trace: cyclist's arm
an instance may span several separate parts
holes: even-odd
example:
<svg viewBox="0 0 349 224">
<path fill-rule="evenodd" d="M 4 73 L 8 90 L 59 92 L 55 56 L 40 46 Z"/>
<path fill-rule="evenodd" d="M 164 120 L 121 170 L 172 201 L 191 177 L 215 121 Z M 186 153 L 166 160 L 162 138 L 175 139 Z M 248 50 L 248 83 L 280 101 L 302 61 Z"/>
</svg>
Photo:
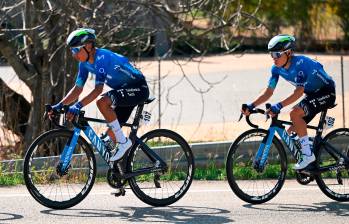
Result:
<svg viewBox="0 0 349 224">
<path fill-rule="evenodd" d="M 275 89 L 279 79 L 278 71 L 276 67 L 274 65 L 271 69 L 271 73 L 272 75 L 269 80 L 268 82 L 268 86 L 262 93 L 253 103 L 254 106 L 256 107 L 261 104 L 265 102 L 273 95 L 274 89 Z"/>
<path fill-rule="evenodd" d="M 83 63 L 79 63 L 79 71 L 76 78 L 75 85 L 63 99 L 61 102 L 64 105 L 68 105 L 76 101 L 79 97 L 83 90 L 83 88 L 85 84 L 88 77 L 88 70 L 81 64 Z"/>
<path fill-rule="evenodd" d="M 105 71 L 106 71 L 105 66 L 107 66 L 108 65 L 105 58 L 102 59 L 96 62 L 96 70 L 95 83 L 95 87 L 88 95 L 83 98 L 80 102 L 83 105 L 81 106 L 85 106 L 87 105 L 97 98 L 103 91 L 104 84 L 106 80 L 106 75 L 107 75 Z"/>
<path fill-rule="evenodd" d="M 82 106 L 86 106 L 87 105 L 98 97 L 103 91 L 104 84 L 100 84 L 102 85 L 96 85 L 94 89 L 86 96 L 79 102 L 82 104 Z"/>
<path fill-rule="evenodd" d="M 274 89 L 269 87 L 267 88 L 263 91 L 263 92 L 253 103 L 254 106 L 256 107 L 261 104 L 265 102 L 273 95 Z"/>
<path fill-rule="evenodd" d="M 293 103 L 299 99 L 299 98 L 303 96 L 304 92 L 304 87 L 300 86 L 297 86 L 293 93 L 294 94 L 292 94 L 284 100 L 280 102 L 282 105 L 284 107 Z"/>
<path fill-rule="evenodd" d="M 81 93 L 83 89 L 83 88 L 76 85 L 75 85 L 63 99 L 61 102 L 63 105 L 68 105 L 76 101 Z"/>
<path fill-rule="evenodd" d="M 296 88 L 292 94 L 284 100 L 280 102 L 282 105 L 284 107 L 295 102 L 296 101 L 301 97 L 302 97 L 304 93 L 304 89 L 307 79 L 307 74 L 310 72 L 306 70 L 310 69 L 303 63 L 300 63 L 297 73 L 296 80 L 295 78 L 296 84 Z"/>
</svg>

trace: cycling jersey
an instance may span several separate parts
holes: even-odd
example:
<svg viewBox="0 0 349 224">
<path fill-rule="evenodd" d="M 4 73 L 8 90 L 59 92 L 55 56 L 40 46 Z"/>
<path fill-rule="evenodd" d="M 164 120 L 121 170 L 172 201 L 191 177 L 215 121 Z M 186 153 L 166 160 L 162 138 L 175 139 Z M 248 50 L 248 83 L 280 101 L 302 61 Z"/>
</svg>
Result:
<svg viewBox="0 0 349 224">
<path fill-rule="evenodd" d="M 102 49 L 98 48 L 95 54 L 94 62 L 92 65 L 88 62 L 79 62 L 79 71 L 76 80 L 75 84 L 80 87 L 83 87 L 88 77 L 89 72 L 95 75 L 95 85 L 101 85 L 105 83 L 110 87 L 116 90 L 126 83 L 131 84 L 139 83 L 141 81 L 145 80 L 145 79 L 142 73 L 131 65 L 126 57 L 123 56 L 106 49 Z"/>
<path fill-rule="evenodd" d="M 320 63 L 305 56 L 292 56 L 291 60 L 291 64 L 288 69 L 282 68 L 276 67 L 278 66 L 273 65 L 271 71 L 272 75 L 269 81 L 268 87 L 273 89 L 276 87 L 279 77 L 280 76 L 290 83 L 295 86 L 303 86 L 305 94 L 310 94 L 316 92 L 325 87 L 335 87 L 335 84 L 331 77 L 324 71 L 323 67 Z"/>
</svg>

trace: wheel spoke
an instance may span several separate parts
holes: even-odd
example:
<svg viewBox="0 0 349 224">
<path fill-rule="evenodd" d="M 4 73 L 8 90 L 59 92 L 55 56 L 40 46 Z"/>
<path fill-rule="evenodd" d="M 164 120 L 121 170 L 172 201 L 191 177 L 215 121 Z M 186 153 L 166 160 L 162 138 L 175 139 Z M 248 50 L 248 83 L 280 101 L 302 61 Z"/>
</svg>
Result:
<svg viewBox="0 0 349 224">
<path fill-rule="evenodd" d="M 286 170 L 286 157 L 281 144 L 275 137 L 270 148 L 267 161 L 265 167 L 260 171 L 254 168 L 254 161 L 256 157 L 258 149 L 263 139 L 267 135 L 267 131 L 259 129 L 253 129 L 242 134 L 229 149 L 226 167 L 228 180 L 231 187 L 235 194 L 243 200 L 250 203 L 262 203 L 269 200 L 275 196 L 281 188 L 283 183 Z"/>
<path fill-rule="evenodd" d="M 145 144 L 154 152 L 166 163 L 168 168 L 166 172 L 162 173 L 162 172 L 157 173 L 159 176 L 158 181 L 160 184 L 161 188 L 156 188 L 154 181 L 155 173 L 137 176 L 130 181 L 131 188 L 140 199 L 149 204 L 159 206 L 171 204 L 173 203 L 183 196 L 189 187 L 193 177 L 193 157 L 190 148 L 183 138 L 171 131 L 160 129 L 162 130 L 156 130 L 148 133 L 142 138 Z M 142 168 L 154 166 L 153 162 L 149 159 L 140 146 L 139 146 L 131 153 L 132 163 L 132 167 L 129 168 L 133 171 Z"/>
<path fill-rule="evenodd" d="M 70 162 L 70 167 L 67 172 L 62 174 L 57 172 L 57 165 L 59 164 L 60 156 L 64 147 L 70 139 L 72 132 L 65 130 L 53 130 L 40 136 L 29 149 L 25 158 L 24 173 L 25 181 L 28 188 L 36 200 L 47 207 L 54 208 L 65 208 L 70 207 L 80 202 L 88 193 L 94 183 L 95 173 L 95 160 L 92 151 L 86 142 L 81 139 L 80 138 L 74 150 L 72 158 Z M 93 170 L 93 175 L 90 175 L 91 170 Z M 88 185 L 86 190 L 85 191 L 86 185 Z"/>
</svg>

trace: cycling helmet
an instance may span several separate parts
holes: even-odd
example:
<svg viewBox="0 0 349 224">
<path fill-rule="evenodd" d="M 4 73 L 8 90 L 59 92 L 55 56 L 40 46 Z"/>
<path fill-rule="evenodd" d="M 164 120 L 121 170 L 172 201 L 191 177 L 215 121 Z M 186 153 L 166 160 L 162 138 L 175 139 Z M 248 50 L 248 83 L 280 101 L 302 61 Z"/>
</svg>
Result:
<svg viewBox="0 0 349 224">
<path fill-rule="evenodd" d="M 70 33 L 70 35 L 68 37 L 66 42 L 69 47 L 76 47 L 81 46 L 88 42 L 90 42 L 94 43 L 96 40 L 95 30 L 88 28 L 80 28 Z"/>
<path fill-rule="evenodd" d="M 291 49 L 294 49 L 295 45 L 295 39 L 293 36 L 285 34 L 281 34 L 274 37 L 269 41 L 268 46 L 268 51 L 275 52 L 283 51 Z"/>
</svg>

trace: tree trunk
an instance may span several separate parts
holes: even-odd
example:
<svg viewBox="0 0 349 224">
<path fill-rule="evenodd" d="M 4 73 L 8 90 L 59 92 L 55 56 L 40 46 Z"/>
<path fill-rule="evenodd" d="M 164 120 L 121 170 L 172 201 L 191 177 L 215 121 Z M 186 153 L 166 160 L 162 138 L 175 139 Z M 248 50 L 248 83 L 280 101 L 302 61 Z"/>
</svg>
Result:
<svg viewBox="0 0 349 224">
<path fill-rule="evenodd" d="M 4 115 L 2 121 L 7 129 L 12 131 L 19 136 L 23 136 L 26 131 L 28 124 L 29 112 L 31 107 L 29 102 L 21 95 L 17 93 L 7 86 L 5 82 L 0 78 L 0 96 L 1 94 L 0 103 L 0 111 L 4 111 Z"/>
</svg>

